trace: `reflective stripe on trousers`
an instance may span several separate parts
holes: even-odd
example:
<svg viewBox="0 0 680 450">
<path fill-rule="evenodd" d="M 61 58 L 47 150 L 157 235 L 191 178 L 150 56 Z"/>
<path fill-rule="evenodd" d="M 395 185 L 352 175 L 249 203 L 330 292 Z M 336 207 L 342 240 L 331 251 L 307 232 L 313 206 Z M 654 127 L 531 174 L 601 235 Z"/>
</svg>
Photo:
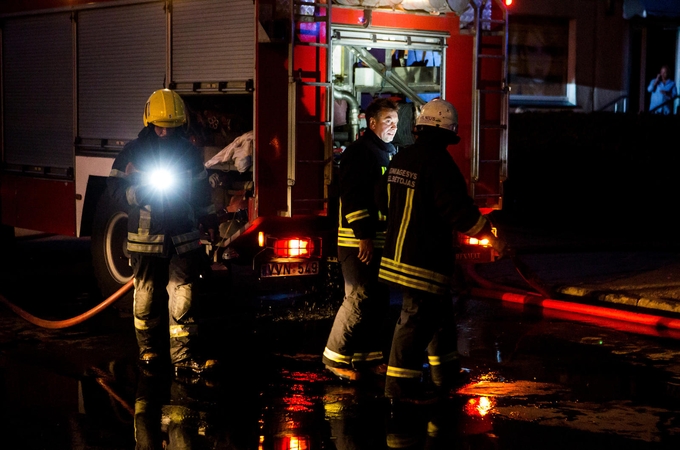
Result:
<svg viewBox="0 0 680 450">
<path fill-rule="evenodd" d="M 168 347 L 165 343 L 169 338 L 170 358 L 173 363 L 193 356 L 191 352 L 191 344 L 198 331 L 195 317 L 194 290 L 203 263 L 200 258 L 205 255 L 198 250 L 181 255 L 174 254 L 168 258 L 132 253 L 131 260 L 134 276 L 134 317 L 135 329 L 140 355 L 145 351 L 157 352 Z M 161 326 L 163 315 L 167 310 L 169 330 Z"/>
<path fill-rule="evenodd" d="M 457 333 L 451 295 L 438 295 L 423 291 L 402 287 L 403 302 L 400 316 L 395 327 L 389 359 L 385 389 L 386 396 L 392 398 L 413 395 L 419 387 L 423 372 L 423 362 L 427 352 L 432 380 L 436 386 L 445 386 L 451 378 L 450 374 L 453 369 L 457 372 L 459 365 L 457 347 Z"/>
<path fill-rule="evenodd" d="M 324 364 L 336 367 L 351 366 L 355 368 L 376 363 L 383 358 L 381 343 L 382 327 L 389 304 L 389 290 L 387 286 L 379 282 L 377 275 L 382 251 L 376 248 L 370 265 L 363 264 L 358 258 L 358 248 L 338 247 L 338 254 L 345 283 L 345 296 L 334 320 L 323 355 Z"/>
</svg>

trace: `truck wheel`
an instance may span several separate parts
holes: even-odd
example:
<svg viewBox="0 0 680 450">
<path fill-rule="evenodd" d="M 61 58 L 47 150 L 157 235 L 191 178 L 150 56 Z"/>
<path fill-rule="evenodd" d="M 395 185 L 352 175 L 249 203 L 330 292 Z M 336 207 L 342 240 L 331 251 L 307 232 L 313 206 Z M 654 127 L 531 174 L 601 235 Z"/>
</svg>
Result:
<svg viewBox="0 0 680 450">
<path fill-rule="evenodd" d="M 95 213 L 92 237 L 92 253 L 94 272 L 103 297 L 107 298 L 132 279 L 133 274 L 129 262 L 130 255 L 127 250 L 128 217 L 126 205 L 122 205 L 111 196 L 109 192 L 105 191 L 98 203 Z M 133 291 L 131 288 L 114 306 L 122 312 L 132 313 L 132 306 Z"/>
</svg>

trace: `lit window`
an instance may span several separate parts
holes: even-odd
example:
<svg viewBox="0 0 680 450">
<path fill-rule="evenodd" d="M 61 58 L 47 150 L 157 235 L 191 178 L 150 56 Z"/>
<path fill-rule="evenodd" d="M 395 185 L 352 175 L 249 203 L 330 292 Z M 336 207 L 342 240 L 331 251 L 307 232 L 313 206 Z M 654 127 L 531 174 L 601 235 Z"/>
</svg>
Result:
<svg viewBox="0 0 680 450">
<path fill-rule="evenodd" d="M 511 89 L 511 103 L 522 104 L 536 102 L 558 104 L 562 103 L 575 104 L 575 96 L 574 73 L 575 61 L 569 50 L 573 34 L 573 27 L 569 19 L 511 16 L 509 22 L 509 77 Z"/>
</svg>

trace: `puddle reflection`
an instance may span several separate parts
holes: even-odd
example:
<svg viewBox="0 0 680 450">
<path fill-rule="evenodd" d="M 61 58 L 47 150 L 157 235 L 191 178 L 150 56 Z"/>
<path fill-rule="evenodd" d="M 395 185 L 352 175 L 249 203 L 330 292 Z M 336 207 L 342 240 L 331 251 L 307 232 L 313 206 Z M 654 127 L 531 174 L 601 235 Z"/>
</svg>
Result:
<svg viewBox="0 0 680 450">
<path fill-rule="evenodd" d="M 680 420 L 677 415 L 679 351 L 676 341 L 656 340 L 611 330 L 523 315 L 518 319 L 505 309 L 492 310 L 480 303 L 470 303 L 474 316 L 461 316 L 459 347 L 474 379 L 438 406 L 393 406 L 383 397 L 384 381 L 378 378 L 352 385 L 341 382 L 324 370 L 317 350 L 327 333 L 327 326 L 278 323 L 230 347 L 220 334 L 213 341 L 233 364 L 213 378 L 181 378 L 142 372 L 127 352 L 103 353 L 102 358 L 82 357 L 82 364 L 68 366 L 51 355 L 55 347 L 65 355 L 64 360 L 85 348 L 120 347 L 122 343 L 105 335 L 88 338 L 82 334 L 21 336 L 0 355 L 0 379 L 4 387 L 0 400 L 5 412 L 0 430 L 22 443 L 16 448 L 87 449 L 109 450 L 135 449 L 318 450 L 448 449 L 493 450 L 525 448 L 585 449 L 618 448 L 638 449 L 679 448 Z M 33 355 L 48 344 L 50 352 L 45 349 L 41 366 Z"/>
<path fill-rule="evenodd" d="M 165 378 L 141 373 L 138 383 L 134 411 L 134 435 L 137 449 L 157 449 L 161 448 L 178 449 L 229 448 L 227 444 L 231 441 L 230 433 L 222 426 L 224 418 L 217 404 L 212 400 L 218 397 L 215 392 L 210 392 L 217 388 L 208 381 L 197 379 L 187 379 Z"/>
</svg>

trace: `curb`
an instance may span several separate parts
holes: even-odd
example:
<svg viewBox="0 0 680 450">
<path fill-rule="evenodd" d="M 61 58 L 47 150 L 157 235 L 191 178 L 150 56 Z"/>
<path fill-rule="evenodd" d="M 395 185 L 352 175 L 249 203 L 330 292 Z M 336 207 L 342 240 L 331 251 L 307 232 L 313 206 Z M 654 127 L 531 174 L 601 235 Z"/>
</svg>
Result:
<svg viewBox="0 0 680 450">
<path fill-rule="evenodd" d="M 628 294 L 610 293 L 604 293 L 600 290 L 580 287 L 566 286 L 555 288 L 555 292 L 569 296 L 576 297 L 590 297 L 603 302 L 642 308 L 647 309 L 651 309 L 680 314 L 680 305 L 678 302 L 665 300 L 656 298 L 650 298 L 639 296 L 633 296 Z"/>
</svg>

